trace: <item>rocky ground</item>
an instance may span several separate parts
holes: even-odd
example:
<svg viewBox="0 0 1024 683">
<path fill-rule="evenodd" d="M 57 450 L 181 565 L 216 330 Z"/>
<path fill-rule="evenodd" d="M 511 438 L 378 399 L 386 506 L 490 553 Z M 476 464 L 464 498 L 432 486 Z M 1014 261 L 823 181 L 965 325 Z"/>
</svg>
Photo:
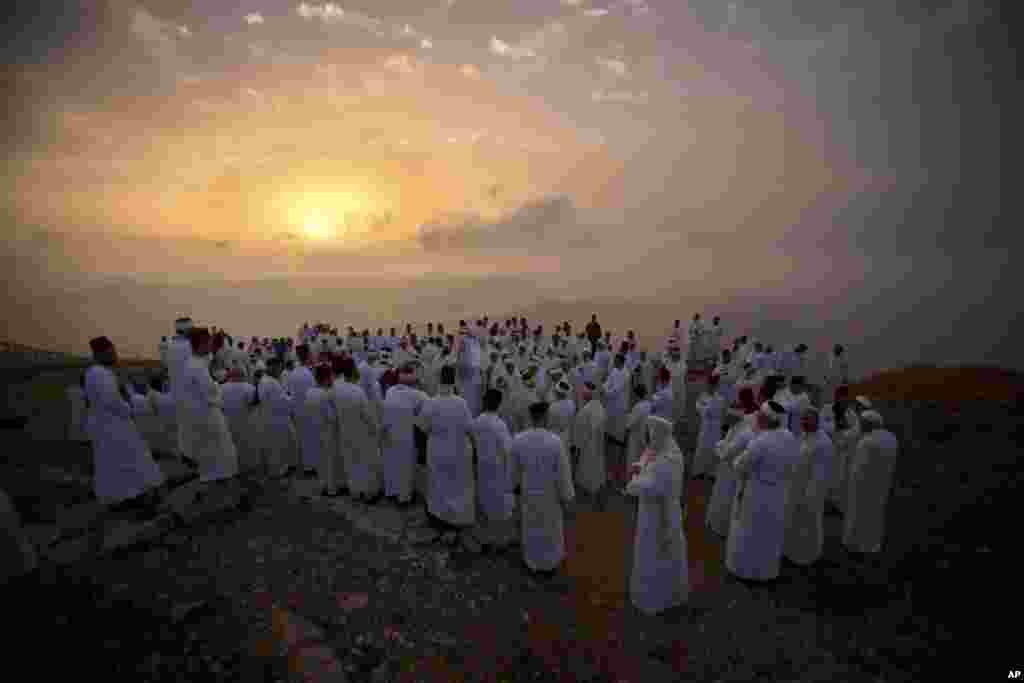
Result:
<svg viewBox="0 0 1024 683">
<path fill-rule="evenodd" d="M 386 681 L 468 681 L 771 680 L 920 681 L 946 659 L 962 659 L 987 678 L 1022 666 L 1009 658 L 1012 627 L 987 631 L 1000 615 L 1019 614 L 1005 569 L 1011 497 L 1020 473 L 1024 416 L 1018 405 L 894 403 L 880 406 L 904 447 L 889 510 L 889 539 L 883 557 L 856 563 L 838 547 L 839 517 L 829 516 L 826 557 L 810 571 L 787 566 L 773 585 L 752 589 L 725 576 L 720 542 L 701 525 L 708 484 L 691 483 L 687 529 L 692 595 L 689 606 L 646 618 L 631 608 L 627 592 L 634 513 L 626 499 L 616 498 L 604 513 L 583 502 L 574 505 L 566 527 L 568 559 L 556 578 L 537 581 L 522 568 L 518 550 L 483 555 L 473 544 L 448 546 L 423 528 L 423 509 L 368 508 L 345 499 L 319 500 L 312 485 L 300 479 L 268 485 L 246 484 L 247 504 L 206 507 L 186 520 L 167 510 L 150 532 L 131 536 L 140 525 L 126 512 L 108 533 L 109 552 L 99 559 L 60 563 L 83 549 L 53 535 L 75 538 L 75 525 L 88 527 L 88 451 L 60 442 L 51 412 L 32 413 L 32 424 L 3 432 L 1 475 L 34 538 L 45 549 L 41 572 L 10 584 L 7 605 L 20 605 L 8 653 L 21 653 L 31 671 L 42 675 L 93 672 L 110 680 L 289 680 L 301 670 L 313 649 L 297 647 L 288 655 L 286 643 L 304 638 L 323 640 L 340 673 L 319 680 Z M 974 636 L 981 646 L 963 647 Z"/>
</svg>

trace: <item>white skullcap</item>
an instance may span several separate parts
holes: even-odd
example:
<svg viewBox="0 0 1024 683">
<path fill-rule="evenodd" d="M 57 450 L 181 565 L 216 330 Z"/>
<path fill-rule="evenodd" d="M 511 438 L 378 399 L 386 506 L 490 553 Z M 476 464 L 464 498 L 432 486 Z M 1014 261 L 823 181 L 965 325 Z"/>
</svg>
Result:
<svg viewBox="0 0 1024 683">
<path fill-rule="evenodd" d="M 786 418 L 786 415 L 785 411 L 781 412 L 774 410 L 770 404 L 770 401 L 765 401 L 760 408 L 760 412 L 767 417 L 780 421 Z"/>
<path fill-rule="evenodd" d="M 879 426 L 883 426 L 883 419 L 880 413 L 874 410 L 868 410 L 861 414 L 860 419 L 865 422 L 869 422 Z"/>
</svg>

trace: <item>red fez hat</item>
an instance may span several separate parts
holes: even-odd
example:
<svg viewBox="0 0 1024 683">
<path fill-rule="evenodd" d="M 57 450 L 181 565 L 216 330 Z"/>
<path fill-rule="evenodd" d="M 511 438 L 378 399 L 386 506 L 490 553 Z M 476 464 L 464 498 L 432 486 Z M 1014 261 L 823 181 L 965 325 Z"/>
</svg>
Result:
<svg viewBox="0 0 1024 683">
<path fill-rule="evenodd" d="M 315 376 L 317 383 L 323 383 L 332 379 L 334 374 L 331 365 L 321 364 L 316 367 Z"/>
<path fill-rule="evenodd" d="M 671 374 L 669 370 L 664 367 L 659 368 L 658 376 L 659 380 L 663 382 L 667 382 L 671 380 Z"/>
<path fill-rule="evenodd" d="M 113 343 L 105 336 L 101 336 L 93 339 L 89 342 L 91 350 L 95 353 L 100 353 L 113 349 Z"/>
</svg>

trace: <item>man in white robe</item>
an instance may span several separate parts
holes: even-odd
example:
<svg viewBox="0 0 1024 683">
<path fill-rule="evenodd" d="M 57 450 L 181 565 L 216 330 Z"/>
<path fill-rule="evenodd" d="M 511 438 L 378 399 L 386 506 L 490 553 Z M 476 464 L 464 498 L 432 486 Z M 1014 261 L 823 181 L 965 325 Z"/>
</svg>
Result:
<svg viewBox="0 0 1024 683">
<path fill-rule="evenodd" d="M 801 416 L 800 457 L 794 469 L 787 496 L 786 529 L 783 552 L 787 559 L 798 565 L 809 565 L 817 561 L 822 555 L 824 540 L 823 520 L 825 498 L 832 469 L 835 465 L 835 455 L 831 439 L 820 427 L 819 414 L 815 408 L 807 406 Z"/>
<path fill-rule="evenodd" d="M 550 405 L 548 413 L 549 428 L 562 439 L 563 445 L 569 454 L 572 453 L 574 425 L 576 414 L 576 405 L 572 397 L 572 388 L 568 381 L 562 379 L 557 382 L 553 389 L 555 401 Z"/>
<path fill-rule="evenodd" d="M 576 462 L 572 470 L 576 477 L 576 482 L 590 497 L 596 499 L 597 509 L 604 510 L 605 497 L 601 494 L 606 490 L 607 470 L 605 452 L 605 442 L 606 412 L 596 396 L 596 387 L 591 383 L 586 383 L 582 394 L 583 406 L 576 416 L 573 438 L 573 445 L 576 450 Z"/>
<path fill-rule="evenodd" d="M 718 381 L 717 376 L 712 375 L 708 382 L 708 391 L 698 399 L 696 408 L 700 419 L 700 430 L 698 435 L 696 452 L 691 476 L 695 478 L 703 478 L 709 476 L 716 470 L 717 458 L 717 445 L 722 437 L 722 426 L 727 406 L 724 398 L 718 390 Z"/>
<path fill-rule="evenodd" d="M 614 366 L 610 372 L 604 386 L 606 418 L 606 453 L 616 486 L 620 486 L 626 483 L 625 439 L 626 423 L 628 416 L 628 375 L 625 369 L 625 357 L 619 353 L 614 360 Z"/>
<path fill-rule="evenodd" d="M 535 403 L 529 408 L 533 427 L 516 436 L 511 442 L 510 455 L 513 482 L 520 491 L 522 559 L 529 570 L 548 574 L 556 572 L 565 555 L 563 525 L 565 507 L 573 501 L 575 494 L 570 466 L 565 449 L 559 437 L 547 429 L 547 403 Z"/>
<path fill-rule="evenodd" d="M 612 355 L 605 341 L 599 341 L 597 344 L 597 351 L 594 355 L 594 361 L 597 368 L 597 376 L 593 381 L 597 384 L 603 384 L 607 378 L 610 370 L 610 364 L 612 359 Z"/>
<path fill-rule="evenodd" d="M 190 333 L 193 355 L 186 370 L 185 401 L 190 429 L 187 435 L 189 439 L 188 450 L 198 463 L 201 482 L 205 483 L 230 479 L 238 475 L 238 455 L 223 410 L 224 404 L 220 385 L 213 381 L 209 368 L 211 359 L 212 341 L 209 331 L 204 328 L 196 328 Z"/>
<path fill-rule="evenodd" d="M 414 368 L 408 364 L 399 374 L 399 383 L 389 388 L 382 406 L 381 436 L 384 473 L 384 496 L 403 506 L 410 504 L 414 490 L 417 453 L 415 441 L 415 428 L 416 421 L 429 398 L 425 393 L 413 386 L 415 379 Z"/>
<path fill-rule="evenodd" d="M 177 451 L 185 462 L 194 463 L 192 456 L 184 450 L 187 439 L 187 433 L 191 430 L 186 413 L 184 392 L 185 376 L 185 371 L 192 354 L 191 347 L 188 336 L 194 324 L 190 318 L 179 318 L 175 323 L 176 333 L 169 346 L 167 371 L 170 381 L 170 392 L 175 402 L 177 416 Z"/>
<path fill-rule="evenodd" d="M 85 428 L 87 413 L 84 386 L 84 373 L 76 383 L 67 387 L 66 392 L 69 408 L 69 417 L 66 435 L 67 440 L 78 443 L 87 443 L 89 439 Z"/>
<path fill-rule="evenodd" d="M 296 432 L 292 418 L 294 399 L 290 393 L 286 391 L 279 380 L 283 367 L 282 360 L 273 356 L 267 363 L 267 372 L 262 378 L 257 386 L 256 400 L 259 404 L 257 422 L 259 426 L 253 435 L 257 440 L 261 460 L 268 475 L 274 477 L 286 477 L 299 466 L 299 446 Z"/>
<path fill-rule="evenodd" d="M 772 580 L 778 577 L 785 534 L 785 506 L 788 478 L 799 456 L 799 443 L 785 427 L 785 408 L 770 400 L 762 405 L 758 419 L 758 434 L 733 464 L 740 479 L 739 489 L 733 509 L 726 551 L 726 568 L 740 579 L 760 581 Z"/>
<path fill-rule="evenodd" d="M 651 615 L 685 603 L 689 595 L 687 552 L 681 508 L 684 480 L 682 452 L 672 436 L 672 423 L 654 416 L 647 418 L 646 426 L 650 448 L 631 469 L 632 477 L 624 490 L 627 495 L 635 496 L 639 499 L 633 554 L 633 564 L 630 588 L 631 601 L 642 613 Z"/>
<path fill-rule="evenodd" d="M 316 416 L 307 409 L 306 395 L 316 385 L 311 366 L 311 356 L 309 347 L 303 344 L 296 347 L 296 353 L 300 364 L 289 373 L 283 385 L 293 398 L 293 418 L 299 442 L 303 471 L 308 475 L 317 467 L 316 462 L 319 458 L 319 443 L 320 437 Z"/>
<path fill-rule="evenodd" d="M 145 399 L 149 404 L 149 411 L 154 419 L 154 430 L 150 444 L 151 451 L 154 455 L 159 454 L 174 455 L 177 451 L 177 426 L 176 407 L 173 399 L 170 394 L 164 391 L 164 379 L 160 376 L 153 376 L 150 381 L 150 387 Z"/>
<path fill-rule="evenodd" d="M 860 414 L 860 429 L 862 434 L 849 465 L 842 543 L 852 553 L 879 553 L 882 549 L 885 533 L 885 514 L 892 486 L 896 464 L 899 454 L 899 445 L 895 434 L 884 428 L 882 416 L 876 410 L 868 410 Z"/>
<path fill-rule="evenodd" d="M 707 506 L 706 525 L 714 533 L 723 538 L 728 536 L 732 515 L 733 505 L 739 482 L 734 466 L 737 457 L 745 451 L 750 442 L 756 435 L 758 407 L 751 388 L 741 389 L 740 400 L 742 418 L 731 427 L 725 438 L 716 444 L 716 453 L 719 459 L 714 486 Z"/>
<path fill-rule="evenodd" d="M 343 359 L 341 366 L 342 376 L 334 384 L 331 399 L 334 403 L 338 418 L 337 435 L 337 448 L 346 460 L 346 470 L 348 474 L 348 487 L 353 496 L 368 502 L 375 502 L 381 493 L 383 463 L 381 459 L 379 443 L 379 419 L 363 389 L 356 381 L 356 369 L 352 359 Z"/>
<path fill-rule="evenodd" d="M 509 545 L 515 532 L 513 524 L 513 514 L 515 506 L 514 486 L 511 477 L 513 473 L 509 454 L 512 438 L 507 426 L 498 414 L 502 397 L 501 392 L 490 388 L 483 396 L 483 412 L 473 421 L 472 430 L 476 447 L 477 479 L 476 484 L 478 497 L 477 520 L 474 534 L 485 550 L 492 548 L 502 549 Z"/>
<path fill-rule="evenodd" d="M 704 341 L 705 327 L 701 319 L 701 314 L 695 314 L 688 330 L 688 339 L 689 345 L 687 355 L 687 361 L 693 364 L 697 364 L 703 362 L 705 345 Z"/>
<path fill-rule="evenodd" d="M 634 390 L 636 401 L 626 421 L 627 441 L 627 465 L 631 466 L 640 460 L 641 455 L 647 446 L 647 419 L 652 413 L 652 404 L 647 398 L 646 387 L 642 384 L 638 384 Z"/>
<path fill-rule="evenodd" d="M 252 409 L 256 390 L 254 385 L 247 381 L 239 368 L 232 368 L 228 375 L 228 382 L 222 386 L 223 409 L 238 457 L 239 470 L 243 472 L 256 468 L 259 464 L 257 448 L 252 431 Z"/>
<path fill-rule="evenodd" d="M 454 393 L 455 376 L 456 372 L 454 366 L 445 366 L 441 373 L 439 395 L 425 403 L 417 423 L 428 437 L 427 449 L 428 475 L 428 512 L 434 524 L 445 532 L 445 541 L 452 544 L 455 539 L 454 529 L 471 527 L 475 521 L 475 482 L 471 444 L 473 421 L 465 400 Z"/>
<path fill-rule="evenodd" d="M 806 410 L 812 406 L 806 383 L 802 376 L 793 376 L 790 382 L 790 388 L 788 400 L 783 404 L 787 411 L 788 427 L 795 437 L 800 438 L 802 434 L 802 417 Z"/>
<path fill-rule="evenodd" d="M 675 403 L 672 388 L 672 373 L 665 367 L 663 366 L 658 369 L 656 380 L 656 390 L 651 400 L 651 414 L 655 415 L 669 421 L 673 420 L 675 416 Z"/>
<path fill-rule="evenodd" d="M 463 394 L 471 413 L 474 417 L 480 414 L 483 387 L 481 369 L 481 349 L 480 342 L 470 331 L 468 327 L 464 327 L 461 332 L 462 351 L 459 358 L 462 375 Z"/>
<path fill-rule="evenodd" d="M 155 497 L 158 490 L 166 481 L 163 473 L 152 457 L 150 451 L 132 420 L 132 409 L 127 389 L 122 387 L 114 371 L 117 361 L 116 349 L 107 337 L 99 337 L 90 342 L 96 364 L 87 369 L 85 383 L 85 395 L 90 407 L 88 431 L 93 440 L 95 465 L 94 492 L 98 501 L 104 504 L 113 504 L 147 494 Z"/>
</svg>

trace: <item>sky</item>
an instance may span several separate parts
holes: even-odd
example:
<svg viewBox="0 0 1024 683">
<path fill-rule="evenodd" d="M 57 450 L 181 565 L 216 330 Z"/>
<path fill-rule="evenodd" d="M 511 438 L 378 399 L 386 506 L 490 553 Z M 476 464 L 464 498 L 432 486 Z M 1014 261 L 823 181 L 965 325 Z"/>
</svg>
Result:
<svg viewBox="0 0 1024 683">
<path fill-rule="evenodd" d="M 16 10 L 0 50 L 6 99 L 3 212 L 4 340 L 81 351 L 91 337 L 106 333 L 130 351 L 146 354 L 179 314 L 245 334 L 292 334 L 305 319 L 368 327 L 532 311 L 550 326 L 556 309 L 580 324 L 600 310 L 614 331 L 632 327 L 655 348 L 674 318 L 723 314 L 733 333 L 758 332 L 776 344 L 845 342 L 870 366 L 893 367 L 915 361 L 991 363 L 1018 366 L 1013 235 L 1000 183 L 1004 85 L 1015 81 L 1001 19 L 969 0 L 875 3 L 868 10 L 843 0 L 365 0 L 347 3 L 126 0 L 41 2 Z"/>
</svg>

